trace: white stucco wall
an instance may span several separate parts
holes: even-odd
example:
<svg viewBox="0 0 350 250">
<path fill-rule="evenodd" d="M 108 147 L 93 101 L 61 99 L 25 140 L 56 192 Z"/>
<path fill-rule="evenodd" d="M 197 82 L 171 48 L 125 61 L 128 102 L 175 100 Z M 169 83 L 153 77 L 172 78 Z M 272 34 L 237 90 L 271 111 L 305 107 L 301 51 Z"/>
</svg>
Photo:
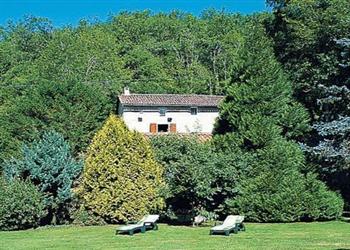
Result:
<svg viewBox="0 0 350 250">
<path fill-rule="evenodd" d="M 177 110 L 176 112 L 169 110 L 167 111 L 165 116 L 161 116 L 158 110 L 147 110 L 147 108 L 142 111 L 125 111 L 122 107 L 119 109 L 119 113 L 127 125 L 129 129 L 133 129 L 140 132 L 145 133 L 150 133 L 150 123 L 163 124 L 168 124 L 175 123 L 177 132 L 180 133 L 201 132 L 204 133 L 212 133 L 215 121 L 218 116 L 218 112 L 216 111 L 207 112 L 203 111 L 199 107 L 197 115 L 191 115 L 189 107 L 187 111 L 185 109 L 181 111 Z M 140 123 L 137 119 L 141 116 L 142 120 Z M 172 118 L 172 122 L 168 122 L 168 118 Z"/>
</svg>

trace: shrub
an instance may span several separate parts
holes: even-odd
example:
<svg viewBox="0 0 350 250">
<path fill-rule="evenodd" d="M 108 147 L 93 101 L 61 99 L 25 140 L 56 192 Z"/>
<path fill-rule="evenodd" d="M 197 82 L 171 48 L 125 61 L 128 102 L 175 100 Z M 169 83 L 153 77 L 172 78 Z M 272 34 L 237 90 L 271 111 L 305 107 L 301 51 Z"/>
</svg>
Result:
<svg viewBox="0 0 350 250">
<path fill-rule="evenodd" d="M 324 184 L 313 175 L 308 175 L 307 178 L 296 170 L 286 170 L 284 171 L 267 171 L 255 177 L 244 180 L 241 184 L 240 189 L 240 193 L 237 197 L 226 202 L 230 212 L 244 214 L 248 220 L 256 222 L 290 222 L 304 220 L 315 220 L 336 219 L 342 214 L 343 202 L 341 198 L 333 192 L 329 191 Z"/>
<path fill-rule="evenodd" d="M 88 149 L 81 184 L 77 192 L 88 209 L 109 222 L 117 222 L 137 219 L 147 213 L 157 210 L 163 206 L 163 200 L 160 196 L 160 191 L 164 183 L 162 177 L 163 170 L 161 166 L 155 161 L 153 152 L 149 141 L 140 133 L 133 131 L 129 131 L 123 121 L 114 115 L 111 115 L 102 128 L 94 137 L 92 142 Z"/>
<path fill-rule="evenodd" d="M 190 137 L 186 138 L 175 135 L 169 135 L 165 136 L 156 136 L 152 138 L 152 142 L 158 162 L 165 167 L 164 177 L 167 184 L 168 190 L 166 202 L 174 211 L 179 210 L 194 211 L 202 207 L 206 207 L 207 203 L 211 201 L 213 195 L 217 190 L 214 184 L 215 180 L 215 172 L 216 156 L 209 144 L 205 144 L 198 142 L 195 137 Z"/>
<path fill-rule="evenodd" d="M 41 192 L 45 194 L 45 204 L 48 214 L 45 222 L 55 224 L 56 222 L 61 223 L 67 218 L 67 205 L 70 201 L 72 196 L 71 190 L 74 179 L 80 174 L 82 167 L 82 163 L 74 160 L 71 155 L 69 146 L 61 134 L 54 132 L 45 132 L 41 140 L 35 141 L 28 146 L 24 146 L 22 151 L 23 157 L 20 159 L 13 159 L 5 163 L 4 173 L 8 180 L 18 177 L 29 180 L 36 185 Z"/>
<path fill-rule="evenodd" d="M 40 192 L 37 189 L 33 184 L 28 181 L 23 181 L 15 179 L 10 182 L 5 182 L 4 180 L 0 180 L 0 230 L 15 230 L 26 229 L 38 226 L 41 218 L 45 215 L 44 195 Z"/>
<path fill-rule="evenodd" d="M 84 206 L 80 206 L 79 208 L 72 212 L 71 217 L 73 220 L 73 222 L 71 222 L 75 225 L 84 226 L 92 226 L 97 225 L 95 226 L 105 225 L 106 223 L 101 217 L 88 210 L 86 210 Z"/>
<path fill-rule="evenodd" d="M 305 187 L 307 191 L 305 198 L 305 214 L 303 219 L 308 220 L 328 220 L 340 218 L 341 217 L 344 205 L 344 202 L 340 195 L 334 192 L 329 191 L 328 187 L 322 182 L 316 179 L 314 175 L 309 174 L 305 181 Z"/>
<path fill-rule="evenodd" d="M 240 185 L 240 194 L 235 199 L 229 200 L 225 203 L 228 205 L 229 211 L 240 214 L 244 214 L 248 220 L 258 222 L 288 222 L 297 221 L 304 214 L 301 194 L 303 194 L 303 177 L 297 171 L 287 171 L 281 172 L 271 171 L 267 171 L 264 173 L 260 173 L 258 176 L 244 180 Z"/>
<path fill-rule="evenodd" d="M 238 151 L 223 151 L 217 150 L 211 142 L 202 143 L 194 136 L 184 137 L 175 135 L 157 136 L 151 138 L 158 162 L 163 165 L 165 169 L 164 176 L 168 189 L 166 195 L 167 217 L 174 222 L 180 222 L 180 220 L 191 219 L 194 215 L 198 215 L 204 210 L 210 213 L 214 212 L 219 214 L 227 212 L 223 211 L 222 204 L 227 197 L 233 197 L 237 192 L 237 184 L 250 168 L 249 162 L 252 162 L 248 155 Z M 184 216 L 189 214 L 191 216 Z"/>
</svg>

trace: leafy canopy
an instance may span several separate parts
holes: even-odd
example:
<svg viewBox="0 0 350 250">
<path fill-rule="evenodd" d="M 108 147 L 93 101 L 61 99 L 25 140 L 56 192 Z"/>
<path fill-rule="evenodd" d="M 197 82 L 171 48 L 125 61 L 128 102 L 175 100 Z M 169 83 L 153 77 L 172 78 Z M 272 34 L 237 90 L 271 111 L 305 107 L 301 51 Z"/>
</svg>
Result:
<svg viewBox="0 0 350 250">
<path fill-rule="evenodd" d="M 23 95 L 9 100 L 7 105 L 2 109 L 0 109 L 0 162 L 13 156 L 18 155 L 21 144 L 29 142 L 39 138 L 42 131 L 54 130 L 64 135 L 70 144 L 75 155 L 85 150 L 94 133 L 101 125 L 104 120 L 108 115 L 112 107 L 108 94 L 98 86 L 89 85 L 77 82 L 66 83 L 64 82 L 55 84 L 50 82 L 44 82 L 37 85 L 30 85 Z"/>
</svg>

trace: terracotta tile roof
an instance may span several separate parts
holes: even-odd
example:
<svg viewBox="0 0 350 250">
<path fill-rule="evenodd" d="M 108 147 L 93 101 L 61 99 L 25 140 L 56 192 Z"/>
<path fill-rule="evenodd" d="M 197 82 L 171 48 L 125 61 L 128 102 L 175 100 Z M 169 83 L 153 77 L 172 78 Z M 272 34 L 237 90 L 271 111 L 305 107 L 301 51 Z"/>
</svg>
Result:
<svg viewBox="0 0 350 250">
<path fill-rule="evenodd" d="M 203 143 L 204 142 L 208 141 L 213 138 L 211 133 L 145 133 L 147 134 L 143 134 L 148 138 L 150 138 L 154 136 L 159 136 L 174 135 L 181 137 L 181 138 L 193 136 L 197 139 L 198 139 L 198 141 Z"/>
<path fill-rule="evenodd" d="M 225 96 L 209 95 L 192 95 L 170 94 L 134 94 L 124 95 L 124 94 L 119 96 L 119 100 L 123 105 L 130 106 L 192 106 L 213 107 L 217 107 L 219 103 Z"/>
</svg>

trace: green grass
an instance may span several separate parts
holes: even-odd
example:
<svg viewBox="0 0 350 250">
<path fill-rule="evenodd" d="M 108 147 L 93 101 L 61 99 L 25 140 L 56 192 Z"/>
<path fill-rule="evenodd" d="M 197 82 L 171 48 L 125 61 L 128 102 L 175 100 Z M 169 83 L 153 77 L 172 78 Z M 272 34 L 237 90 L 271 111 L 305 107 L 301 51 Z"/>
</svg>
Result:
<svg viewBox="0 0 350 250">
<path fill-rule="evenodd" d="M 228 237 L 219 235 L 209 236 L 209 227 L 199 227 L 195 228 L 180 226 L 170 226 L 161 224 L 158 231 L 149 231 L 144 234 L 135 234 L 134 236 L 122 235 L 115 235 L 115 226 L 86 227 L 66 226 L 62 227 L 42 228 L 32 230 L 12 232 L 0 232 L 0 249 L 114 249 L 197 249 L 301 249 L 350 249 L 350 223 L 342 222 L 324 222 L 322 223 L 304 223 L 282 224 L 262 224 L 246 223 L 247 231 L 236 234 L 232 234 Z"/>
</svg>

